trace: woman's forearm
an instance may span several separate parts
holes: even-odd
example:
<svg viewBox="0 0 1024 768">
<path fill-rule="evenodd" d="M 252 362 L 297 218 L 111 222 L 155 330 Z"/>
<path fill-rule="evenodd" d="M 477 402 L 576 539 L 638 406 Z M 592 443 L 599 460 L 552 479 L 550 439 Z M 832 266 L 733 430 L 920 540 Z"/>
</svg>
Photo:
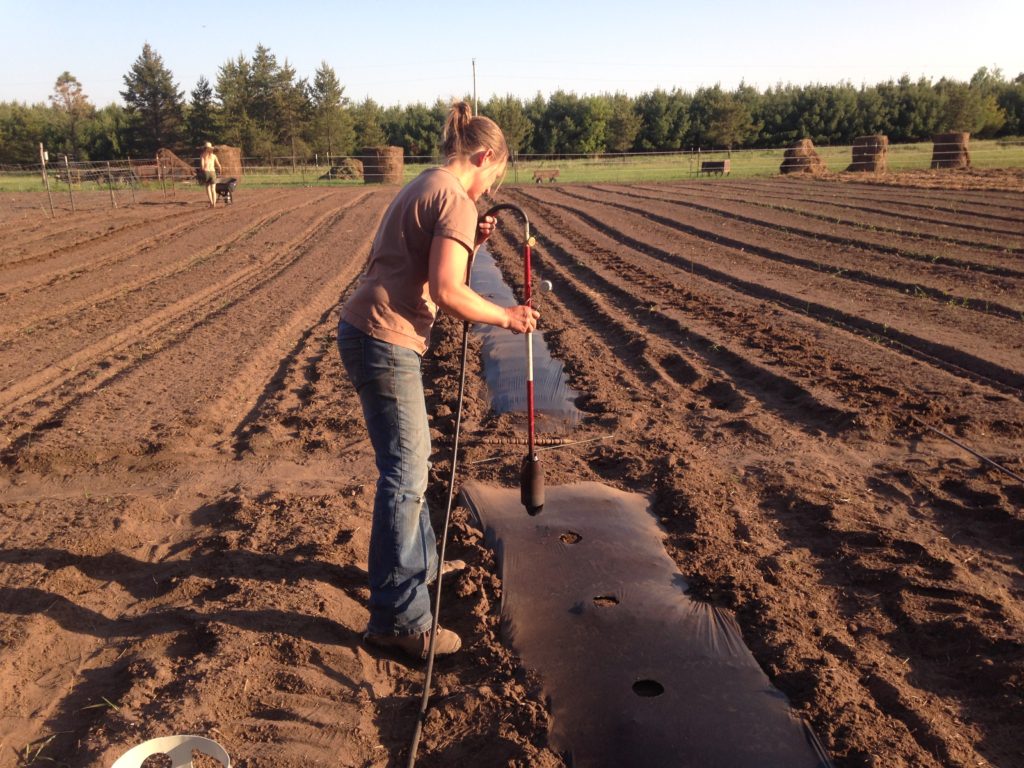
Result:
<svg viewBox="0 0 1024 768">
<path fill-rule="evenodd" d="M 474 291 L 468 286 L 463 283 L 443 287 L 437 291 L 437 295 L 432 297 L 439 307 L 448 314 L 462 320 L 493 325 L 504 328 L 510 327 L 509 315 L 506 309 L 488 300 Z"/>
</svg>

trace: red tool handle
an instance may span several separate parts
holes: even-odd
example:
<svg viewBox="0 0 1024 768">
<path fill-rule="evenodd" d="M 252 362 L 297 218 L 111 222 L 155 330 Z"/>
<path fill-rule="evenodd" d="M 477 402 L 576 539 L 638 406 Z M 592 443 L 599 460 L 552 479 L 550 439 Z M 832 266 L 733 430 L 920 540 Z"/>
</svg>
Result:
<svg viewBox="0 0 1024 768">
<path fill-rule="evenodd" d="M 528 448 L 531 458 L 535 453 L 535 431 L 533 363 L 531 334 L 527 333 L 527 401 L 528 423 Z M 532 308 L 532 283 L 531 260 L 531 247 L 528 238 L 523 246 L 524 258 L 524 304 Z"/>
</svg>

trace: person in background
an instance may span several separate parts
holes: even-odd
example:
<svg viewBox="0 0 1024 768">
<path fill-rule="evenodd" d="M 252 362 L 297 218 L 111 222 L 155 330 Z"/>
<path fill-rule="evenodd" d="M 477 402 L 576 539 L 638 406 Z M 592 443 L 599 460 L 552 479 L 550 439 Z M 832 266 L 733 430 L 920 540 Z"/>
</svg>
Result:
<svg viewBox="0 0 1024 768">
<path fill-rule="evenodd" d="M 459 101 L 448 113 L 443 136 L 444 165 L 426 170 L 397 193 L 384 215 L 374 239 L 365 275 L 342 309 L 338 341 L 343 367 L 359 396 L 379 475 L 374 502 L 368 562 L 370 618 L 364 640 L 368 645 L 399 650 L 421 660 L 427 656 L 432 615 L 427 585 L 436 579 L 438 564 L 435 535 L 430 522 L 426 498 L 431 448 L 421 366 L 438 308 L 460 320 L 493 325 L 521 333 L 535 330 L 538 313 L 528 306 L 500 307 L 473 291 L 466 283 L 471 254 L 494 232 L 495 218 L 480 219 L 475 203 L 499 184 L 507 166 L 508 150 L 502 130 L 489 118 L 473 115 L 469 103 Z M 457 633 L 438 626 L 435 655 L 452 654 L 462 646 Z"/>
<path fill-rule="evenodd" d="M 200 156 L 200 165 L 203 181 L 211 207 L 216 207 L 216 192 L 215 188 L 218 174 L 221 170 L 221 165 L 213 149 L 213 145 L 207 140 Z"/>
</svg>

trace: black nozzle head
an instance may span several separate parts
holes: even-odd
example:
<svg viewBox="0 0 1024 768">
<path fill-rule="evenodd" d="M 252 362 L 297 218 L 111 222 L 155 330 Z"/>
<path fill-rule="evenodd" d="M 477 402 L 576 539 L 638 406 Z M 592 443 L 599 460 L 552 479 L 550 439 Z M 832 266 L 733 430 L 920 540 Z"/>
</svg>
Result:
<svg viewBox="0 0 1024 768">
<path fill-rule="evenodd" d="M 534 516 L 540 513 L 543 508 L 545 500 L 543 468 L 535 455 L 529 455 L 524 458 L 521 471 L 521 502 L 529 515 Z"/>
</svg>

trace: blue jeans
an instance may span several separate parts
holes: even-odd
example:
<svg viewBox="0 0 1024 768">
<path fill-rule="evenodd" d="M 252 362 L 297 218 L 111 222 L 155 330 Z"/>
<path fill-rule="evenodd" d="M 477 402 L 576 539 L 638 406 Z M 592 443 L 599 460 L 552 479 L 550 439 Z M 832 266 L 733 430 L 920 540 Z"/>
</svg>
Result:
<svg viewBox="0 0 1024 768">
<path fill-rule="evenodd" d="M 428 631 L 431 623 L 431 605 L 426 584 L 437 569 L 436 538 L 430 522 L 426 496 L 431 448 L 421 372 L 421 356 L 412 350 L 372 338 L 342 320 L 339 327 L 338 342 L 342 362 L 360 398 L 367 430 L 375 453 L 378 475 L 370 539 L 368 569 L 370 592 L 368 633 L 386 635 L 410 635 Z"/>
</svg>

